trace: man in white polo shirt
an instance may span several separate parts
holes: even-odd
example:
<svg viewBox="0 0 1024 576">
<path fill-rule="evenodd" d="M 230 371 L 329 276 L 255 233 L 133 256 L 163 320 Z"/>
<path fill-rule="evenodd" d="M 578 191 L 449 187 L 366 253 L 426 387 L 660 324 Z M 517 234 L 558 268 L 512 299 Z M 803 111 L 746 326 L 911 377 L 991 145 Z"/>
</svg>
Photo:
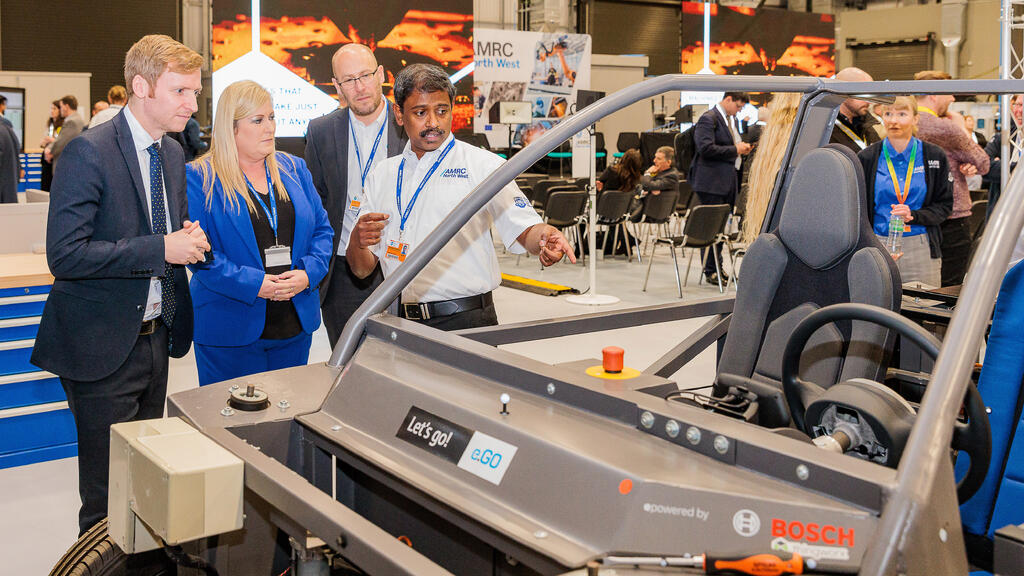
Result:
<svg viewBox="0 0 1024 576">
<path fill-rule="evenodd" d="M 416 63 L 403 70 L 395 80 L 396 122 L 405 128 L 409 140 L 402 155 L 388 159 L 373 169 L 365 185 L 365 209 L 352 231 L 345 257 L 355 275 L 362 277 L 371 273 L 379 261 L 386 279 L 428 236 L 456 205 L 504 161 L 496 155 L 454 139 L 451 133 L 454 87 L 441 67 Z M 446 331 L 498 324 L 490 292 L 500 284 L 500 272 L 490 232 L 492 223 L 511 252 L 536 254 L 544 266 L 554 265 L 566 254 L 575 261 L 568 243 L 557 229 L 543 223 L 514 183 L 507 185 L 458 233 L 403 291 L 400 315 Z"/>
</svg>

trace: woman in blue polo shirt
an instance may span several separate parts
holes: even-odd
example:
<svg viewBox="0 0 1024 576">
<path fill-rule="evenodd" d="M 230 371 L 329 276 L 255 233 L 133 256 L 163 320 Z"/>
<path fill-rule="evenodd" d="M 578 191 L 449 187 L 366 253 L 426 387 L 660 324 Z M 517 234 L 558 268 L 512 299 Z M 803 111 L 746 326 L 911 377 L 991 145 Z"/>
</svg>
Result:
<svg viewBox="0 0 1024 576">
<path fill-rule="evenodd" d="M 940 225 L 951 214 L 953 202 L 953 189 L 945 152 L 938 146 L 922 141 L 915 137 L 918 122 L 916 100 L 911 96 L 897 97 L 892 105 L 887 106 L 883 115 L 886 137 L 883 141 L 872 144 L 858 154 L 864 170 L 867 196 L 873 230 L 884 244 L 888 235 L 892 216 L 900 216 L 904 224 L 902 251 L 897 260 L 902 282 L 920 282 L 937 287 L 941 286 L 941 238 Z"/>
</svg>

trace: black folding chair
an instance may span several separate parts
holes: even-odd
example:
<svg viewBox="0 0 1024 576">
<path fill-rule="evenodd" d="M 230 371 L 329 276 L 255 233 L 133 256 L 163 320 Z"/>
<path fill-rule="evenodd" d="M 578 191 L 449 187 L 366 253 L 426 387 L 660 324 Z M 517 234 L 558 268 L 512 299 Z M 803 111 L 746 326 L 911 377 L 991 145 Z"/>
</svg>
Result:
<svg viewBox="0 0 1024 576">
<path fill-rule="evenodd" d="M 654 251 L 658 245 L 664 244 L 669 246 L 672 254 L 679 297 L 682 298 L 682 286 L 686 285 L 693 257 L 693 250 L 712 247 L 724 231 L 727 222 L 732 208 L 727 204 L 697 206 L 691 211 L 681 236 L 668 236 L 658 238 L 653 244 L 649 258 L 648 267 L 642 291 L 646 291 L 653 260 Z M 682 249 L 691 248 L 686 274 L 682 282 L 680 278 L 676 246 Z M 724 291 L 721 281 L 721 272 L 716 258 L 716 271 L 718 272 L 720 293 Z M 712 250 L 708 249 L 701 259 L 701 264 L 703 268 L 704 258 L 709 256 L 713 258 Z"/>
<path fill-rule="evenodd" d="M 547 201 L 550 189 L 554 187 L 567 185 L 567 181 L 563 179 L 542 179 L 533 184 L 533 195 L 532 199 L 533 205 L 539 212 L 543 212 Z"/>
<path fill-rule="evenodd" d="M 625 224 L 629 214 L 629 206 L 634 195 L 631 191 L 607 190 L 601 193 L 597 200 L 596 210 L 597 224 L 607 227 L 602 244 L 602 252 L 606 249 L 609 237 L 614 232 L 611 255 L 615 255 L 618 247 L 619 235 L 621 230 L 623 243 L 626 249 L 627 261 L 632 258 L 631 249 Z"/>
<path fill-rule="evenodd" d="M 583 259 L 582 238 L 580 227 L 580 222 L 583 216 L 587 204 L 588 196 L 586 192 L 573 189 L 569 187 L 559 187 L 551 189 L 544 214 L 544 222 L 560 230 L 564 235 L 567 230 L 572 230 L 576 249 L 579 252 L 581 263 Z"/>
<path fill-rule="evenodd" d="M 659 194 L 649 194 L 645 197 L 641 220 L 634 224 L 634 237 L 635 247 L 638 257 L 638 261 L 642 263 L 641 253 L 640 226 L 644 226 L 644 239 L 642 243 L 646 244 L 651 228 L 661 227 L 664 237 L 669 235 L 668 225 L 675 210 L 678 191 L 663 191 Z"/>
</svg>

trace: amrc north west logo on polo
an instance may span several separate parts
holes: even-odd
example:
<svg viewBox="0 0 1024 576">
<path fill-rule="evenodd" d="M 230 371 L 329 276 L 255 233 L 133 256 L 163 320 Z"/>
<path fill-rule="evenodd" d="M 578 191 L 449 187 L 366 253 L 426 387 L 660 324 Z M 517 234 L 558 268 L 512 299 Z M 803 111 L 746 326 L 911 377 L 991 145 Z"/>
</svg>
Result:
<svg viewBox="0 0 1024 576">
<path fill-rule="evenodd" d="M 732 521 L 733 527 L 737 534 L 744 537 L 753 537 L 760 531 L 760 518 L 756 513 L 748 509 L 742 509 L 735 513 Z"/>
</svg>

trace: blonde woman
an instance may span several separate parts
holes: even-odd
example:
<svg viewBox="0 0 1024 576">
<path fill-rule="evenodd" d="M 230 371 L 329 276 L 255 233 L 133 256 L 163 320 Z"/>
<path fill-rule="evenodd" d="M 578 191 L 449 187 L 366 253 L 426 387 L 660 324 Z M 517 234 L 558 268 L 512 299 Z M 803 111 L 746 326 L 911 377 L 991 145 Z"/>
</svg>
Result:
<svg viewBox="0 0 1024 576">
<path fill-rule="evenodd" d="M 743 243 L 752 243 L 760 232 L 767 209 L 795 119 L 801 96 L 799 93 L 776 93 L 769 104 L 770 115 L 761 138 L 755 150 L 748 177 L 748 190 L 743 222 Z"/>
<path fill-rule="evenodd" d="M 941 285 L 941 224 L 951 215 L 953 204 L 953 187 L 946 154 L 942 148 L 917 138 L 918 108 L 915 98 L 911 96 L 900 96 L 885 108 L 882 116 L 886 132 L 886 138 L 869 146 L 858 154 L 864 170 L 868 209 L 874 231 L 884 244 L 889 232 L 889 223 L 893 215 L 899 216 L 905 224 L 902 242 L 902 252 L 897 260 L 902 282 L 922 282 L 937 287 Z"/>
<path fill-rule="evenodd" d="M 207 230 L 214 257 L 210 264 L 194 267 L 190 287 L 194 305 L 196 359 L 201 386 L 241 376 L 308 363 L 311 335 L 320 325 L 318 285 L 328 270 L 333 231 L 304 160 L 274 150 L 275 120 L 270 93 L 253 81 L 239 81 L 225 88 L 218 103 L 209 152 L 186 167 L 189 214 Z"/>
</svg>

